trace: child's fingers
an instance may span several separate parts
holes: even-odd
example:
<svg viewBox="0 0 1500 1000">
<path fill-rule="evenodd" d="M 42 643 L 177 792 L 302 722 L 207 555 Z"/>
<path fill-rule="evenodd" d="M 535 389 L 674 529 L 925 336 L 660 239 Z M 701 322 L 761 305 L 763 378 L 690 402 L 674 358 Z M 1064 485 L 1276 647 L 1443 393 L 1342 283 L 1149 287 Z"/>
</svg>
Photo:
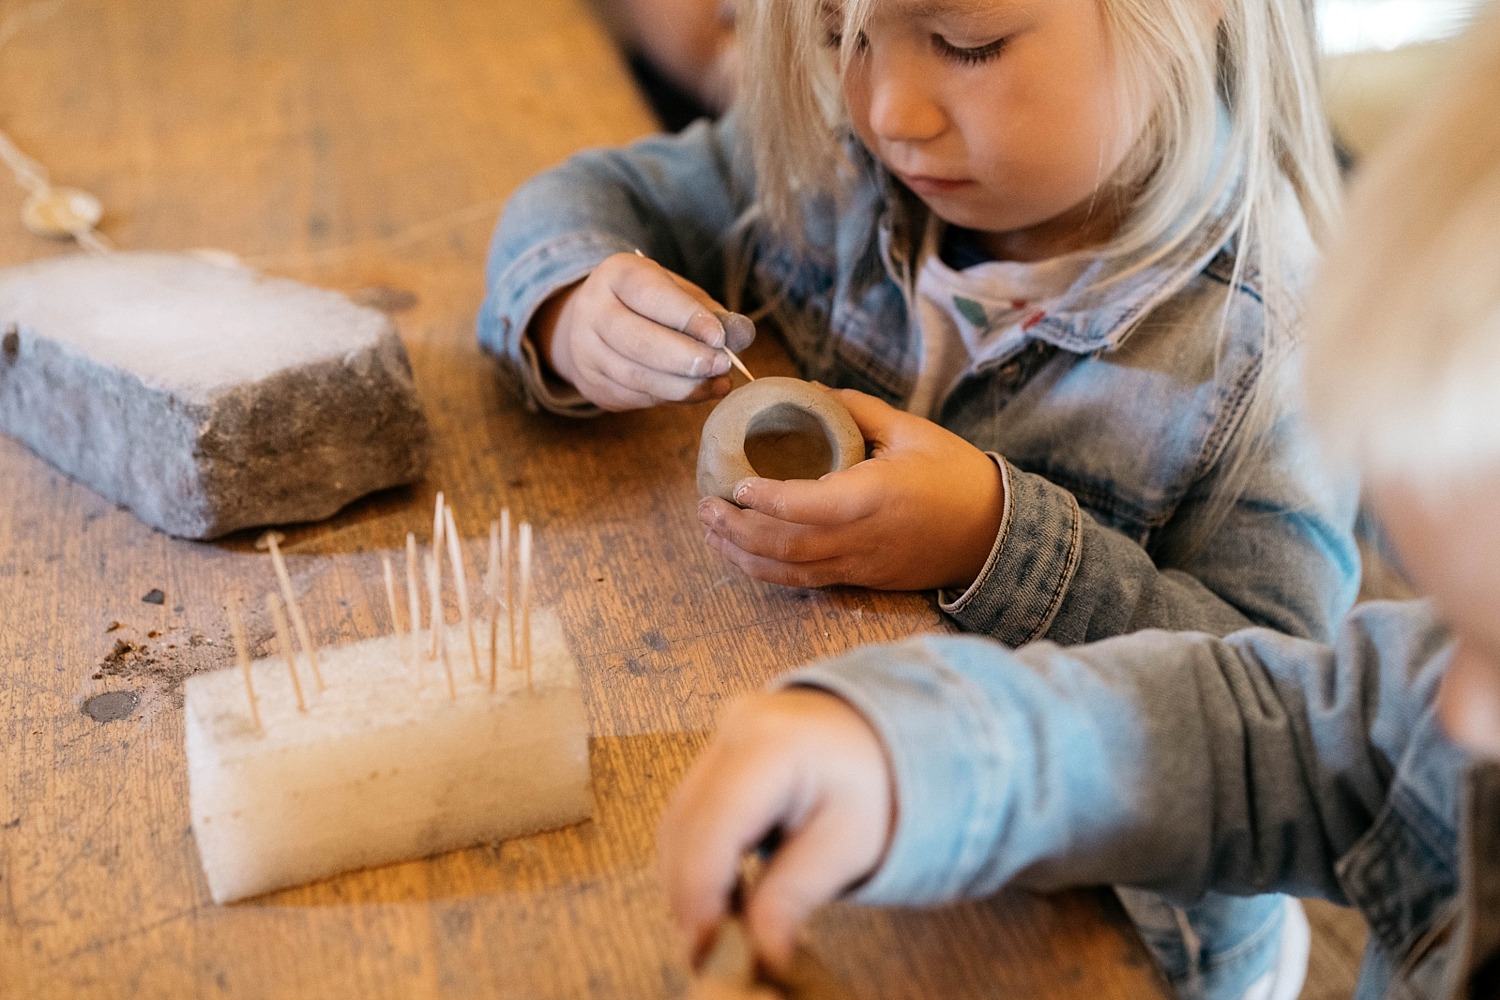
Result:
<svg viewBox="0 0 1500 1000">
<path fill-rule="evenodd" d="M 659 866 L 671 916 L 688 940 L 695 961 L 711 941 L 714 930 L 727 913 L 729 894 L 738 876 L 739 854 L 712 850 L 702 830 L 722 823 L 721 814 L 725 804 L 717 798 L 713 781 L 705 782 L 704 776 L 718 776 L 721 764 L 718 744 L 711 745 L 672 795 L 658 827 Z"/>
<path fill-rule="evenodd" d="M 721 399 L 728 395 L 733 387 L 733 381 L 727 376 L 721 376 L 702 381 L 694 392 L 680 401 L 684 403 L 695 403 Z"/>
<path fill-rule="evenodd" d="M 815 909 L 837 897 L 854 881 L 864 875 L 873 859 L 850 857 L 850 831 L 858 829 L 862 819 L 836 803 L 826 803 L 811 816 L 805 826 L 785 839 L 770 861 L 746 904 L 747 922 L 757 953 L 776 970 L 785 972 L 790 965 L 799 930 Z"/>
<path fill-rule="evenodd" d="M 828 559 L 841 554 L 847 549 L 847 543 L 835 526 L 813 526 L 783 521 L 751 509 L 741 509 L 717 497 L 709 497 L 699 502 L 698 515 L 702 524 L 746 552 L 780 562 L 803 563 Z"/>
<path fill-rule="evenodd" d="M 723 350 L 716 350 L 628 309 L 620 308 L 604 319 L 600 337 L 624 357 L 656 370 L 693 379 L 701 379 L 727 374 L 731 365 Z"/>
<path fill-rule="evenodd" d="M 608 269 L 606 273 L 609 286 L 617 299 L 628 309 L 667 328 L 684 334 L 716 350 L 725 346 L 724 328 L 713 314 L 719 307 L 709 299 L 706 303 L 680 284 L 676 277 L 653 261 L 628 255 L 617 255 L 599 266 Z"/>
<path fill-rule="evenodd" d="M 883 498 L 861 465 L 848 470 L 828 474 L 818 480 L 779 480 L 750 477 L 735 485 L 734 498 L 736 503 L 776 519 L 797 524 L 830 526 L 850 523 L 868 517 L 879 509 Z"/>
<path fill-rule="evenodd" d="M 723 345 L 736 352 L 746 349 L 754 341 L 756 333 L 753 321 L 743 314 L 728 311 L 703 289 L 680 275 L 663 269 L 677 285 L 707 308 L 717 321 L 724 334 Z M 701 322 L 695 318 L 694 323 Z"/>
<path fill-rule="evenodd" d="M 628 392 L 648 397 L 652 403 L 687 401 L 701 388 L 704 379 L 684 376 L 662 371 L 622 354 L 606 341 L 600 341 L 599 346 L 590 359 L 591 366 L 602 379 Z"/>
<path fill-rule="evenodd" d="M 716 741 L 678 787 L 661 821 L 658 838 L 661 870 L 672 915 L 698 950 L 704 944 L 726 912 L 729 894 L 739 875 L 740 859 L 784 819 L 792 796 L 791 770 L 773 746 L 770 753 L 756 752 L 760 748 L 740 746 L 738 752 L 728 752 L 721 741 Z"/>
<path fill-rule="evenodd" d="M 881 445 L 889 443 L 893 430 L 904 417 L 909 419 L 910 415 L 871 395 L 853 389 L 831 389 L 853 418 L 865 441 L 878 449 Z"/>
<path fill-rule="evenodd" d="M 736 352 L 743 351 L 753 343 L 756 335 L 754 324 L 749 317 L 734 312 L 721 312 L 716 314 L 725 332 L 727 347 Z"/>
<path fill-rule="evenodd" d="M 710 529 L 705 540 L 709 546 L 748 575 L 762 581 L 790 587 L 815 588 L 850 582 L 848 562 L 841 557 L 801 563 L 784 562 L 749 553 Z"/>
<path fill-rule="evenodd" d="M 585 397 L 605 411 L 616 412 L 625 412 L 657 406 L 661 402 L 649 395 L 606 383 L 598 386 L 586 388 L 584 383 L 580 382 L 579 387 L 584 393 Z"/>
<path fill-rule="evenodd" d="M 591 373 L 587 380 L 580 379 L 578 386 L 589 400 L 607 411 L 622 412 L 653 407 L 671 401 L 621 386 L 610 381 L 597 373 Z M 726 396 L 733 385 L 726 376 L 698 383 L 692 393 L 676 402 L 693 403 Z"/>
</svg>

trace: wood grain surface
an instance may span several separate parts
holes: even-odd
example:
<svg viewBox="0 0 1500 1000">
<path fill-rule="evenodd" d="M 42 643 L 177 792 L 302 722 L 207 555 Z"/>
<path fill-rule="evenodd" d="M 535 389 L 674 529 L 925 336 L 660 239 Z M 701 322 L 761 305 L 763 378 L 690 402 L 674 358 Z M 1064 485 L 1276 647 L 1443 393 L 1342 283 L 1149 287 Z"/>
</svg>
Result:
<svg viewBox="0 0 1500 1000">
<path fill-rule="evenodd" d="M 31 6 L 8 0 L 0 14 L 32 13 L 0 58 L 0 124 L 61 183 L 93 190 L 107 207 L 102 231 L 126 249 L 222 248 L 275 273 L 339 289 L 391 312 L 405 338 L 437 438 L 436 463 L 422 485 L 366 499 L 325 524 L 290 529 L 284 549 L 310 622 L 326 644 L 388 631 L 378 556 L 429 530 L 433 493 L 445 489 L 475 555 L 486 523 L 507 505 L 537 525 L 540 600 L 557 607 L 584 675 L 597 805 L 593 821 L 570 829 L 345 876 L 224 908 L 211 905 L 188 824 L 180 701 L 185 676 L 232 665 L 223 605 L 231 592 L 253 597 L 274 585 L 268 563 L 248 535 L 205 545 L 166 538 L 55 471 L 7 437 L 0 447 L 0 997 L 675 997 L 689 985 L 654 872 L 654 824 L 667 795 L 705 741 L 721 703 L 795 664 L 860 644 L 946 626 L 920 596 L 780 589 L 745 579 L 703 546 L 693 511 L 693 470 L 701 406 L 573 423 L 528 414 L 502 394 L 472 335 L 488 234 L 506 195 L 528 176 L 586 145 L 624 142 L 653 128 L 616 55 L 574 0 L 54 0 Z M 1166 995 L 1110 895 L 1097 891 L 1041 899 L 1018 895 L 933 912 L 889 913 L 834 907 L 816 922 L 811 946 L 861 998 L 1067 997 L 1134 998 Z M 72 251 L 26 234 L 18 220 L 21 192 L 0 175 L 0 266 Z M 785 365 L 764 345 L 747 358 L 761 372 Z M 253 652 L 267 652 L 266 620 L 249 616 Z"/>
</svg>

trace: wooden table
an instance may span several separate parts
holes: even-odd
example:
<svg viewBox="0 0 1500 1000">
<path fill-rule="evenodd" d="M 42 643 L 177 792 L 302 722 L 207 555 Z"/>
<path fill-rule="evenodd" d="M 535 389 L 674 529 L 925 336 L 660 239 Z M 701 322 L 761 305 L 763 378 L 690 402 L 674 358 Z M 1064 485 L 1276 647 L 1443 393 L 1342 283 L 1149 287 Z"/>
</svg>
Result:
<svg viewBox="0 0 1500 1000">
<path fill-rule="evenodd" d="M 108 207 L 103 231 L 125 249 L 225 248 L 270 271 L 348 291 L 395 314 L 437 435 L 436 463 L 421 486 L 368 499 L 323 525 L 291 530 L 285 549 L 315 631 L 330 643 L 386 630 L 378 557 L 429 524 L 433 492 L 447 490 L 471 539 L 507 504 L 538 525 L 541 597 L 558 607 L 584 675 L 597 803 L 594 821 L 571 829 L 342 877 L 225 908 L 210 903 L 188 823 L 180 709 L 184 676 L 232 663 L 222 605 L 229 590 L 270 588 L 269 565 L 246 536 L 208 545 L 168 539 L 51 469 L 9 438 L 0 448 L 0 997 L 653 997 L 682 995 L 687 983 L 654 872 L 654 823 L 668 793 L 703 744 L 720 703 L 809 658 L 944 625 L 930 603 L 911 595 L 785 590 L 744 579 L 705 548 L 693 514 L 692 472 L 701 407 L 571 423 L 526 414 L 501 393 L 471 333 L 488 233 L 505 196 L 529 175 L 587 144 L 625 142 L 652 127 L 619 62 L 575 0 L 58 0 L 37 5 L 0 60 L 0 123 L 61 182 L 94 190 Z M 835 907 L 817 922 L 813 947 L 860 997 L 1163 997 L 1137 940 L 1105 893 L 1036 898 L 1015 895 L 939 912 L 886 914 Z M 70 251 L 20 229 L 20 191 L 0 176 L 0 266 Z M 252 640 L 264 650 L 265 623 L 252 622 Z"/>
</svg>

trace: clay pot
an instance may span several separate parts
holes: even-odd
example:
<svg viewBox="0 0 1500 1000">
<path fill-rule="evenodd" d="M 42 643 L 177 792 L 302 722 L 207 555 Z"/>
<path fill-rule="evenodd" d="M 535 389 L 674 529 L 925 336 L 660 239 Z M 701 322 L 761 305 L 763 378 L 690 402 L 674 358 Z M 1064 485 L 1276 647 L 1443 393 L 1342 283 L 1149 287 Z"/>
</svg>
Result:
<svg viewBox="0 0 1500 1000">
<path fill-rule="evenodd" d="M 865 443 L 852 417 L 832 393 L 796 378 L 763 377 L 735 389 L 712 411 L 703 428 L 697 467 L 697 486 L 701 496 L 718 496 L 733 502 L 732 489 L 742 479 L 753 476 L 772 479 L 817 479 L 828 473 L 849 468 L 865 459 Z"/>
</svg>

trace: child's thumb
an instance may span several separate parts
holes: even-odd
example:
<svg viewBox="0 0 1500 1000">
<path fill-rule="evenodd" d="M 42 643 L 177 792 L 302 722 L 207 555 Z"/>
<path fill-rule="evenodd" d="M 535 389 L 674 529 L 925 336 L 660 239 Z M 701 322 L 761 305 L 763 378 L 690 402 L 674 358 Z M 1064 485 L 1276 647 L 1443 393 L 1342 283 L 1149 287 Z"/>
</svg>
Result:
<svg viewBox="0 0 1500 1000">
<path fill-rule="evenodd" d="M 865 441 L 873 445 L 889 441 L 892 423 L 903 413 L 882 400 L 857 390 L 847 389 L 831 390 L 854 420 Z"/>
</svg>

